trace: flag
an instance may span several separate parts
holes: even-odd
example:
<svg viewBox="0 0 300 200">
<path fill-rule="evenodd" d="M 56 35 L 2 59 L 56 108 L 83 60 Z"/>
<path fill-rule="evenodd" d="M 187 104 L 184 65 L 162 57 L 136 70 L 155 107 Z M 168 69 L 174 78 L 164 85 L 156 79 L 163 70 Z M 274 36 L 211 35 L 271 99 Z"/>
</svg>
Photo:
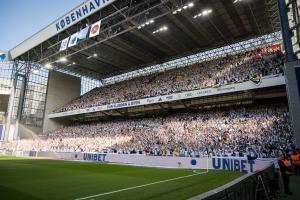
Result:
<svg viewBox="0 0 300 200">
<path fill-rule="evenodd" d="M 87 27 L 79 31 L 78 38 L 79 39 L 83 39 L 87 38 L 87 35 L 90 27 L 88 25 Z"/>
<path fill-rule="evenodd" d="M 90 38 L 95 36 L 99 35 L 100 31 L 101 21 L 100 19 L 99 21 L 93 24 L 92 25 L 91 27 L 89 36 Z"/>
<path fill-rule="evenodd" d="M 260 75 L 256 75 L 251 78 L 250 79 L 252 82 L 258 85 L 261 83 L 261 79 Z"/>
<path fill-rule="evenodd" d="M 71 47 L 77 45 L 78 37 L 78 33 L 79 32 L 75 33 L 74 34 L 70 36 L 70 41 L 69 39 L 68 47 Z"/>
<path fill-rule="evenodd" d="M 0 60 L 2 61 L 6 59 L 7 57 L 5 53 L 0 53 Z"/>
<path fill-rule="evenodd" d="M 60 48 L 60 51 L 66 50 L 68 46 L 69 37 L 65 38 L 64 40 L 62 40 Z"/>
</svg>

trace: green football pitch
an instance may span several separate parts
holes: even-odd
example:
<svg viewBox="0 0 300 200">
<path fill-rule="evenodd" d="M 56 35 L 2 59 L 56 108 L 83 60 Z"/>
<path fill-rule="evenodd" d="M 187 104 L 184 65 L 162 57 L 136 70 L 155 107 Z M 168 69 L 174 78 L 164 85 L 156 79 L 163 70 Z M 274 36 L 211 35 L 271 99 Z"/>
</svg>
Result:
<svg viewBox="0 0 300 200">
<path fill-rule="evenodd" d="M 207 173 L 202 170 L 172 169 L 143 167 L 119 165 L 103 163 L 95 163 L 49 160 L 18 158 L 14 157 L 0 156 L 0 200 L 54 200 L 58 199 L 63 200 L 85 200 L 116 199 L 129 200 L 140 199 L 173 200 L 186 199 L 205 192 L 225 184 L 241 176 L 242 173 L 217 170 L 211 170 Z"/>
</svg>

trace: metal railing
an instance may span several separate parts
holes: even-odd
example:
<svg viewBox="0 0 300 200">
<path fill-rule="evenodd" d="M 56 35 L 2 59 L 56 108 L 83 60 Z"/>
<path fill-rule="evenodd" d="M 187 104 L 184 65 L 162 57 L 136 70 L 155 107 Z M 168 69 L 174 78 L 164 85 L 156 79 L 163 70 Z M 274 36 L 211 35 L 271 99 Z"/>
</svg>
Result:
<svg viewBox="0 0 300 200">
<path fill-rule="evenodd" d="M 253 174 L 248 174 L 241 177 L 225 185 L 213 190 L 200 195 L 194 197 L 188 200 L 248 200 L 273 200 L 278 199 L 279 189 L 278 178 L 276 175 L 273 165 L 262 170 L 258 171 Z"/>
</svg>

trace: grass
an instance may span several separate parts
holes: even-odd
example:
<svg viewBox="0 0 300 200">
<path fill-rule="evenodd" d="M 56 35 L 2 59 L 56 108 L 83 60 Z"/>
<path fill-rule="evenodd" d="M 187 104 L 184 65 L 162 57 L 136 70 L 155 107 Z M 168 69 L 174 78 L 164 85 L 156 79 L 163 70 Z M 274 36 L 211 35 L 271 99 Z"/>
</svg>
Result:
<svg viewBox="0 0 300 200">
<path fill-rule="evenodd" d="M 7 200 L 19 200 L 23 199 L 38 200 L 61 200 L 74 199 L 117 190 L 164 180 L 194 174 L 192 170 L 182 169 L 169 169 L 131 166 L 115 165 L 104 163 L 94 163 L 48 160 L 40 160 L 0 156 L 0 199 Z M 180 179 L 125 191 L 98 197 L 89 198 L 89 200 L 112 199 L 132 200 L 137 199 L 169 200 L 170 199 L 175 200 L 186 199 L 205 192 L 225 184 L 241 176 L 241 172 L 218 171 L 212 170 L 205 174 L 201 174 Z"/>
</svg>

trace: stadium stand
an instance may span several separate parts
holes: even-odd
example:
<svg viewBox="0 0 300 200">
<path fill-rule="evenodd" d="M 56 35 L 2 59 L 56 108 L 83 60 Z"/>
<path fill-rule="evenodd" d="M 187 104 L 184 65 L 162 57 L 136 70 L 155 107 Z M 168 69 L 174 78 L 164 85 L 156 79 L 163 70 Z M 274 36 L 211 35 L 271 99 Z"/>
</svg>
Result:
<svg viewBox="0 0 300 200">
<path fill-rule="evenodd" d="M 277 105 L 267 105 L 233 108 L 212 109 L 190 113 L 182 113 L 170 115 L 163 117 L 155 117 L 140 119 L 118 120 L 102 122 L 78 123 L 63 127 L 59 130 L 48 133 L 47 138 L 42 140 L 23 140 L 18 143 L 18 147 L 25 150 L 64 152 L 103 152 L 127 154 L 139 154 L 173 156 L 186 156 L 199 157 L 208 155 L 225 156 L 229 156 L 275 157 L 282 151 L 285 151 L 293 145 L 293 138 L 291 132 L 291 128 L 288 119 L 288 113 L 286 105 L 281 104 Z M 15 147 L 16 143 L 10 143 L 6 148 Z"/>
<path fill-rule="evenodd" d="M 130 80 L 102 87 L 96 88 L 66 105 L 55 110 L 54 113 L 61 112 L 113 103 L 168 94 L 184 91 L 188 91 L 201 88 L 217 87 L 223 85 L 246 81 L 258 76 L 261 77 L 278 74 L 283 74 L 283 70 L 284 56 L 280 50 L 280 46 L 276 45 L 244 52 L 233 55 L 228 55 L 209 61 L 190 65 L 186 67 L 173 69 L 163 72 L 135 78 Z"/>
<path fill-rule="evenodd" d="M 69 12 L 3 55 L 1 66 L 8 68 L 9 100 L 0 113 L 0 161 L 3 168 L 1 176 L 4 180 L 0 195 L 5 199 L 98 199 L 102 198 L 117 199 L 244 199 L 280 199 L 278 191 L 282 186 L 278 184 L 279 176 L 283 179 L 286 195 L 292 195 L 288 185 L 292 170 L 289 154 L 293 152 L 292 161 L 296 164 L 299 152 L 294 149 L 299 146 L 299 108 L 300 82 L 299 41 L 299 1 L 257 1 L 230 0 L 180 1 L 173 0 L 123 1 L 112 0 L 108 1 L 86 0 Z M 285 15 L 292 11 L 295 15 Z"/>
</svg>

